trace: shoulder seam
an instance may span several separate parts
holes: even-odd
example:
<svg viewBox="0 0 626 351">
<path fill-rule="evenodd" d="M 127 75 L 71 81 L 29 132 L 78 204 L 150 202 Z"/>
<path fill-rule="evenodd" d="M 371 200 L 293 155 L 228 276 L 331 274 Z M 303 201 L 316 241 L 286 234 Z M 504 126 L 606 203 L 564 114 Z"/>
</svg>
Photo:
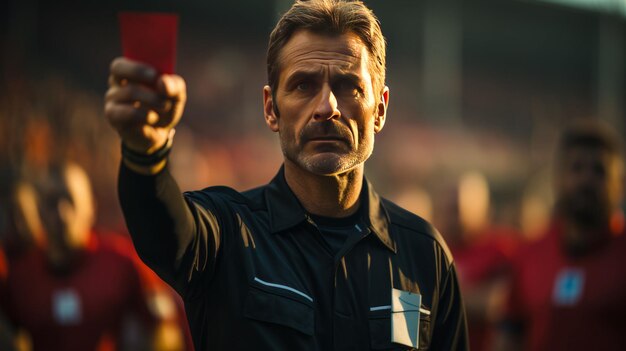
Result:
<svg viewBox="0 0 626 351">
<path fill-rule="evenodd" d="M 453 257 L 443 237 L 432 224 L 416 214 L 404 209 L 403 208 L 388 200 L 384 199 L 384 205 L 386 206 L 389 217 L 390 225 L 399 227 L 410 232 L 426 237 L 436 244 L 440 250 L 442 250 L 447 258 L 449 267 L 454 263 Z M 406 222 L 413 221 L 417 226 L 411 226 Z M 411 218 L 402 218 L 410 215 Z"/>
<path fill-rule="evenodd" d="M 264 210 L 264 208 L 245 195 L 260 188 L 252 189 L 244 192 L 240 192 L 230 187 L 226 186 L 211 186 L 198 191 L 185 192 L 186 195 L 190 195 L 193 197 L 194 194 L 201 194 L 207 196 L 213 194 L 221 198 L 225 201 L 231 202 L 237 204 L 242 204 L 248 206 L 250 210 L 255 211 Z"/>
</svg>

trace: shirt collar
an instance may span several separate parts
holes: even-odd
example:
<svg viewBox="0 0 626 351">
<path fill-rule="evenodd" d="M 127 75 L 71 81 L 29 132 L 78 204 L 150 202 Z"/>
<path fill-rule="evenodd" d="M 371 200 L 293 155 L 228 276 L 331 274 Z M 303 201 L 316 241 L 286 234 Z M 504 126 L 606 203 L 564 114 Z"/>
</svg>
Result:
<svg viewBox="0 0 626 351">
<path fill-rule="evenodd" d="M 284 166 L 282 166 L 278 173 L 268 185 L 265 192 L 265 201 L 269 212 L 270 222 L 270 228 L 272 233 L 278 233 L 293 227 L 306 220 L 306 213 L 299 201 L 287 184 L 284 174 Z"/>
<path fill-rule="evenodd" d="M 285 179 L 283 165 L 275 177 L 268 185 L 266 189 L 265 196 L 266 205 L 269 211 L 270 223 L 270 229 L 272 233 L 278 233 L 298 225 L 307 220 L 307 216 L 306 212 L 295 195 L 289 187 Z M 361 197 L 362 201 L 361 206 L 365 206 L 366 220 L 370 229 L 381 242 L 390 250 L 396 253 L 396 246 L 389 229 L 389 217 L 378 194 L 374 190 L 370 182 L 365 177 Z"/>
<path fill-rule="evenodd" d="M 379 195 L 376 193 L 371 184 L 365 177 L 364 179 L 364 187 L 362 191 L 361 198 L 365 200 L 362 204 L 362 206 L 366 206 L 367 214 L 366 220 L 369 221 L 369 227 L 376 236 L 387 248 L 395 253 L 397 252 L 395 240 L 393 239 L 391 231 L 389 227 L 390 220 L 387 212 Z"/>
</svg>

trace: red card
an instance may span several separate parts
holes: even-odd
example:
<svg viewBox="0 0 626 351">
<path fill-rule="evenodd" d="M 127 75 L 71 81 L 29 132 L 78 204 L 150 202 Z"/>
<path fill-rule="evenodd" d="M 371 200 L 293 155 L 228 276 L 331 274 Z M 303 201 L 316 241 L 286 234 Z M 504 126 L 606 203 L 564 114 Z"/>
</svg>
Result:
<svg viewBox="0 0 626 351">
<path fill-rule="evenodd" d="M 156 68 L 159 73 L 165 73 L 170 74 L 174 72 L 176 53 L 176 47 L 178 20 L 178 14 L 164 13 L 122 12 L 118 15 L 120 23 L 121 39 L 123 52 L 123 56 L 127 58 L 149 64 Z"/>
</svg>

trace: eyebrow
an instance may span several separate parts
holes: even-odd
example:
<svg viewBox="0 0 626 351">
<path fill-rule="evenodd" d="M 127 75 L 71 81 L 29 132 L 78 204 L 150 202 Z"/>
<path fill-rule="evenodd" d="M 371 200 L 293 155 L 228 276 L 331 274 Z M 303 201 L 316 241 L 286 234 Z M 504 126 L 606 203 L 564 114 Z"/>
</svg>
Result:
<svg viewBox="0 0 626 351">
<path fill-rule="evenodd" d="M 352 82 L 357 82 L 359 83 L 363 81 L 361 76 L 358 75 L 353 73 L 347 72 L 341 72 L 335 75 L 336 79 L 339 78 L 339 80 L 348 80 Z"/>
<path fill-rule="evenodd" d="M 289 76 L 286 81 L 286 85 L 290 85 L 294 82 L 303 80 L 312 79 L 318 76 L 320 74 L 316 71 L 312 70 L 299 70 Z"/>
<path fill-rule="evenodd" d="M 318 70 L 305 70 L 298 70 L 288 77 L 286 81 L 286 85 L 288 86 L 294 82 L 304 80 L 311 79 L 315 79 L 319 74 Z M 332 78 L 331 81 L 344 80 L 348 80 L 354 82 L 362 82 L 361 76 L 354 73 L 338 70 L 337 73 L 331 74 Z"/>
</svg>

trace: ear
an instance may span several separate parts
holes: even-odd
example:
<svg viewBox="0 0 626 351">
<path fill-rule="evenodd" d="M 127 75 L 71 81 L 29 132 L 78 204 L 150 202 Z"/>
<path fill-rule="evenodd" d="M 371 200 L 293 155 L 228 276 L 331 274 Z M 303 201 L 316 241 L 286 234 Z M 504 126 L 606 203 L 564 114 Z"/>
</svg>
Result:
<svg viewBox="0 0 626 351">
<path fill-rule="evenodd" d="M 268 126 L 273 132 L 279 132 L 278 120 L 278 116 L 276 116 L 275 111 L 274 103 L 271 88 L 267 84 L 263 89 L 264 113 L 265 121 Z"/>
<path fill-rule="evenodd" d="M 382 94 L 377 106 L 375 120 L 374 129 L 375 133 L 380 132 L 383 128 L 385 123 L 387 110 L 389 99 L 389 89 L 386 85 L 383 89 Z"/>
</svg>

